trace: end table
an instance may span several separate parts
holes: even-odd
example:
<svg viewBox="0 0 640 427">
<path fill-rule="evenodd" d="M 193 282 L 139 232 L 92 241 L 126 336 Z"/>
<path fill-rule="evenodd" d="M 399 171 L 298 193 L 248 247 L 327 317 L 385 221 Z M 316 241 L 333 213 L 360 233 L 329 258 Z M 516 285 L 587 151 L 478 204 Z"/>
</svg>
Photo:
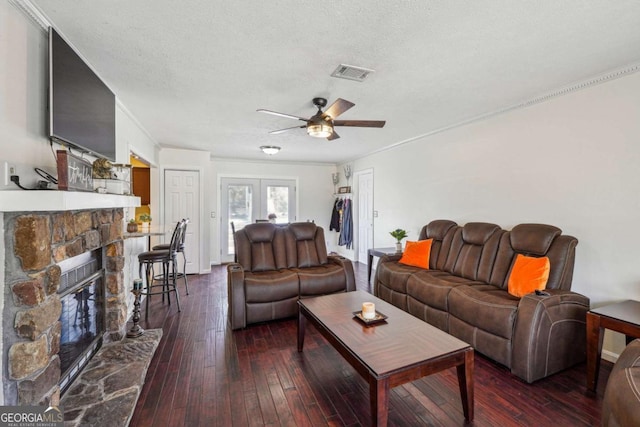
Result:
<svg viewBox="0 0 640 427">
<path fill-rule="evenodd" d="M 368 249 L 368 264 L 367 262 L 368 270 L 368 284 L 370 284 L 370 280 L 371 276 L 373 258 L 374 256 L 379 257 L 386 255 L 393 254 L 398 254 L 402 252 L 397 252 L 395 247 L 386 247 L 384 248 L 372 248 Z"/>
</svg>

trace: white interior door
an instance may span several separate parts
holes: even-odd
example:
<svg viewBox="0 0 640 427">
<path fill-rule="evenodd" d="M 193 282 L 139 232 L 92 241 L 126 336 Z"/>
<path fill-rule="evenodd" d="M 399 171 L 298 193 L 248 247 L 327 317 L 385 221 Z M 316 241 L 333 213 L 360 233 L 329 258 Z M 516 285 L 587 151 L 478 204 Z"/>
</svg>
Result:
<svg viewBox="0 0 640 427">
<path fill-rule="evenodd" d="M 246 225 L 261 220 L 268 220 L 273 217 L 272 221 L 276 223 L 287 223 L 296 221 L 296 189 L 295 180 L 282 180 L 226 177 L 221 179 L 221 227 L 220 232 L 221 262 L 232 262 L 235 251 L 231 223 L 237 231 Z"/>
<path fill-rule="evenodd" d="M 367 262 L 367 250 L 373 246 L 373 171 L 368 171 L 358 174 L 358 187 L 357 191 L 358 203 L 358 251 L 357 260 L 362 263 Z"/>
<path fill-rule="evenodd" d="M 200 206 L 199 171 L 175 170 L 167 169 L 165 172 L 164 182 L 165 208 L 164 216 L 165 226 L 169 228 L 185 217 L 189 219 L 185 241 L 186 273 L 191 274 L 198 274 L 200 271 Z M 167 241 L 171 237 L 167 236 Z"/>
</svg>

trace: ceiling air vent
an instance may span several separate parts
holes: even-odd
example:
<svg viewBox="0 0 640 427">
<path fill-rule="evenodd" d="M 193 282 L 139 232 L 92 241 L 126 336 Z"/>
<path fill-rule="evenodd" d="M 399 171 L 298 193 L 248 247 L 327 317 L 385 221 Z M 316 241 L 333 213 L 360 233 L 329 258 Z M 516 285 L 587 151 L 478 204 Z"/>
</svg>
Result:
<svg viewBox="0 0 640 427">
<path fill-rule="evenodd" d="M 361 82 L 365 80 L 369 74 L 374 72 L 374 70 L 344 64 L 340 64 L 336 69 L 331 75 L 333 77 L 347 79 L 356 81 Z"/>
</svg>

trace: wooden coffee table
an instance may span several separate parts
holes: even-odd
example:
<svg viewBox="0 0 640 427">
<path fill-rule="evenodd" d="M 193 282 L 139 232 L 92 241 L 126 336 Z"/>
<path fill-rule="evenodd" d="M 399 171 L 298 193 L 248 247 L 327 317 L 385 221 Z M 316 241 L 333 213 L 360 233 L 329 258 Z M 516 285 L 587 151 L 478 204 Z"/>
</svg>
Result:
<svg viewBox="0 0 640 427">
<path fill-rule="evenodd" d="M 596 391 L 600 365 L 603 340 L 605 328 L 625 334 L 627 337 L 627 344 L 634 338 L 640 338 L 640 301 L 628 300 L 621 302 L 601 307 L 588 311 L 586 317 L 587 341 L 587 389 L 594 392 Z"/>
<path fill-rule="evenodd" d="M 467 421 L 472 421 L 474 416 L 473 372 L 474 366 L 474 349 L 464 342 L 363 291 L 356 291 L 299 300 L 298 335 L 298 351 L 302 353 L 304 341 L 306 320 L 310 321 L 317 329 L 369 384 L 372 426 L 387 426 L 389 392 L 391 388 L 452 367 L 456 367 L 464 415 Z M 384 323 L 368 326 L 354 317 L 353 312 L 361 310 L 362 302 L 374 302 L 376 310 L 388 317 Z"/>
</svg>

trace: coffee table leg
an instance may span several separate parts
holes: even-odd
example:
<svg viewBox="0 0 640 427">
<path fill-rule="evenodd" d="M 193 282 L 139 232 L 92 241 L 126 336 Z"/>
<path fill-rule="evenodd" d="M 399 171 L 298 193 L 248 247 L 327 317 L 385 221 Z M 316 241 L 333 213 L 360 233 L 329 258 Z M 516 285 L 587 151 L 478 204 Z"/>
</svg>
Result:
<svg viewBox="0 0 640 427">
<path fill-rule="evenodd" d="M 370 399 L 372 426 L 387 426 L 388 416 L 389 382 L 388 378 L 376 380 L 372 378 L 369 380 L 370 394 Z"/>
<path fill-rule="evenodd" d="M 458 379 L 464 415 L 466 420 L 469 422 L 473 421 L 474 415 L 474 353 L 473 349 L 468 349 L 465 353 L 465 361 L 463 365 L 457 365 L 457 371 Z"/>
<path fill-rule="evenodd" d="M 599 373 L 601 355 L 603 339 L 604 334 L 600 324 L 601 319 L 599 315 L 589 312 L 588 312 L 586 316 L 587 342 L 587 389 L 594 392 L 596 391 L 597 384 Z"/>
<path fill-rule="evenodd" d="M 300 308 L 299 307 L 298 316 L 298 335 L 297 340 L 298 352 L 302 352 L 303 350 L 305 332 L 306 324 L 306 318 L 302 313 Z"/>
</svg>

